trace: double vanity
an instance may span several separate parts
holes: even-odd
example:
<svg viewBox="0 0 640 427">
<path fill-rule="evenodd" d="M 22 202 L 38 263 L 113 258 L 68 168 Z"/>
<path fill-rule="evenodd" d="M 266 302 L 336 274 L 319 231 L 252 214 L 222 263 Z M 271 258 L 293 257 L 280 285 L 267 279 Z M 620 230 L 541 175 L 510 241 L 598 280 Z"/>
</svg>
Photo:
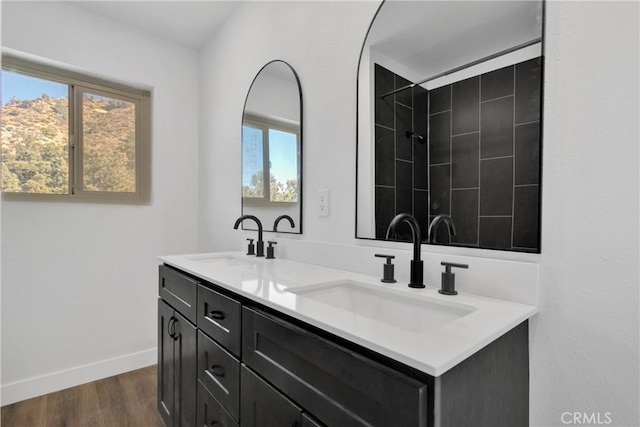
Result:
<svg viewBox="0 0 640 427">
<path fill-rule="evenodd" d="M 445 268 L 441 289 L 425 288 L 420 245 L 427 244 L 533 253 L 540 253 L 540 195 L 544 1 L 523 2 L 382 2 L 370 26 L 358 62 L 357 90 L 356 238 L 413 242 L 410 281 L 393 283 L 392 255 L 375 255 L 387 259 L 381 278 L 275 257 L 274 241 L 263 242 L 263 232 L 302 233 L 303 159 L 302 89 L 297 72 L 283 60 L 270 61 L 257 74 L 246 97 L 242 118 L 242 214 L 233 227 L 259 232 L 256 244 L 249 238 L 248 253 L 218 253 L 161 257 L 158 311 L 158 408 L 167 426 L 247 426 L 512 427 L 529 425 L 529 374 L 528 319 L 537 312 L 537 306 L 472 295 L 476 293 L 527 302 L 538 298 L 512 298 L 523 288 L 528 296 L 537 295 L 531 275 L 496 270 L 496 256 L 486 257 L 473 271 L 474 283 L 456 288 L 452 267 L 466 269 L 468 260 L 438 260 Z M 329 190 L 316 188 L 318 216 L 328 216 Z M 303 244 L 302 239 L 288 239 L 287 246 Z M 278 222 L 285 217 L 290 223 L 278 231 Z M 359 265 L 367 262 L 349 255 Z"/>
<path fill-rule="evenodd" d="M 160 268 L 158 326 L 159 339 L 158 408 L 168 426 L 400 426 L 519 426 L 528 424 L 529 378 L 528 347 L 528 319 L 538 311 L 534 306 L 466 294 L 448 296 L 439 294 L 437 289 L 409 289 L 405 283 L 384 284 L 376 277 L 287 260 L 248 256 L 241 253 L 214 253 L 163 257 Z"/>
</svg>

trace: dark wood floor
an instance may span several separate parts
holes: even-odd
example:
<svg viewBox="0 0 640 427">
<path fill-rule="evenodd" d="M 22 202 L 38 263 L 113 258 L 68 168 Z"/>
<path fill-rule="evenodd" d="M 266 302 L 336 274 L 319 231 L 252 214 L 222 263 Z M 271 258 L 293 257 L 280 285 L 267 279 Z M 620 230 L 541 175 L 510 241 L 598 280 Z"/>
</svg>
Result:
<svg viewBox="0 0 640 427">
<path fill-rule="evenodd" d="M 165 427 L 156 409 L 157 387 L 156 365 L 49 394 L 8 405 L 1 408 L 1 427 L 58 427 L 62 426 L 73 427 L 87 426 L 98 427 Z"/>
</svg>

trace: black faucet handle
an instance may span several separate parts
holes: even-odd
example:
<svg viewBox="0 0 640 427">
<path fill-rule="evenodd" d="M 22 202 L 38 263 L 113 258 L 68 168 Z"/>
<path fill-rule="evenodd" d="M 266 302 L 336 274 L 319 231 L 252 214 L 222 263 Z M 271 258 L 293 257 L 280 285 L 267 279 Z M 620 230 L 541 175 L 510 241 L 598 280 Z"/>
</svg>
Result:
<svg viewBox="0 0 640 427">
<path fill-rule="evenodd" d="M 445 266 L 445 269 L 446 273 L 451 273 L 451 268 L 459 268 L 468 269 L 470 265 L 466 264 L 455 263 L 445 262 L 444 261 L 440 263 L 442 264 L 440 265 Z"/>
<path fill-rule="evenodd" d="M 376 254 L 373 256 L 381 258 L 386 258 L 386 260 L 387 264 L 391 264 L 393 262 L 390 260 L 395 259 L 395 257 L 394 255 L 380 254 Z"/>
<path fill-rule="evenodd" d="M 441 288 L 438 292 L 445 295 L 457 295 L 457 291 L 455 289 L 455 274 L 451 272 L 451 268 L 462 268 L 466 269 L 469 268 L 469 264 L 464 264 L 445 262 L 441 262 L 441 266 L 445 266 L 445 272 L 442 272 L 441 276 L 442 276 Z"/>
<path fill-rule="evenodd" d="M 394 276 L 394 265 L 391 261 L 396 257 L 392 255 L 380 254 L 375 254 L 375 257 L 386 258 L 386 262 L 383 266 L 383 277 L 380 282 L 389 283 L 396 283 Z"/>
<path fill-rule="evenodd" d="M 268 244 L 267 251 L 266 259 L 275 259 L 274 253 L 274 249 L 273 245 L 275 245 L 278 243 L 275 241 L 267 241 Z"/>
<path fill-rule="evenodd" d="M 253 255 L 255 254 L 255 250 L 254 239 L 250 238 L 245 239 L 248 241 L 249 241 L 247 253 L 247 255 Z"/>
</svg>

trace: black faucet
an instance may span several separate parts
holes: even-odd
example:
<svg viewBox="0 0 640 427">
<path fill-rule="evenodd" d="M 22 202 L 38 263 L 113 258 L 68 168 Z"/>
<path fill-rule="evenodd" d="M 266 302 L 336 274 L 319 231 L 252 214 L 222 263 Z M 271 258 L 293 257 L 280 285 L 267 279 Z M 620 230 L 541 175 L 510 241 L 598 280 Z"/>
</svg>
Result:
<svg viewBox="0 0 640 427">
<path fill-rule="evenodd" d="M 428 229 L 428 243 L 436 243 L 436 233 L 439 226 L 443 221 L 446 224 L 450 237 L 456 235 L 456 229 L 453 220 L 450 216 L 444 214 L 440 214 L 434 218 L 430 225 Z"/>
<path fill-rule="evenodd" d="M 286 215 L 281 215 L 276 218 L 273 225 L 273 231 L 275 232 L 279 230 L 277 230 L 278 224 L 281 220 L 286 219 L 289 221 L 291 228 L 294 228 L 295 226 L 294 220 L 288 215 L 284 214 Z"/>
<path fill-rule="evenodd" d="M 258 229 L 258 240 L 256 244 L 256 257 L 263 257 L 264 255 L 263 229 L 262 223 L 256 216 L 250 215 L 243 215 L 237 219 L 234 225 L 233 229 L 238 229 L 239 225 L 246 219 L 250 219 L 256 222 Z"/>
<path fill-rule="evenodd" d="M 397 215 L 396 215 L 389 225 L 387 230 L 386 237 L 387 240 L 396 234 L 397 227 L 403 222 L 407 222 L 412 230 L 413 240 L 413 258 L 410 265 L 410 282 L 408 286 L 412 288 L 424 288 L 425 286 L 423 282 L 423 262 L 420 257 L 421 245 L 421 231 L 417 220 L 411 215 L 407 213 L 402 213 Z"/>
</svg>

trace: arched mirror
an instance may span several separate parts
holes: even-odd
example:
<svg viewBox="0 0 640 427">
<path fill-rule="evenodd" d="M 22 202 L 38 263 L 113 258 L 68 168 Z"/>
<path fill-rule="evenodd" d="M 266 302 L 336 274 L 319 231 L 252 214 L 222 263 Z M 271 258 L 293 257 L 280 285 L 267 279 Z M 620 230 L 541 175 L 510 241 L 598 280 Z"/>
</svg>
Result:
<svg viewBox="0 0 640 427">
<path fill-rule="evenodd" d="M 428 243 L 529 252 L 539 252 L 542 90 L 543 1 L 388 1 L 381 5 L 371 25 L 361 53 L 358 76 L 357 203 L 356 238 L 384 239 L 389 222 L 399 213 L 410 213 L 418 220 L 425 243 L 429 224 L 437 215 L 446 214 L 454 220 L 457 233 L 451 239 L 445 226 L 439 228 Z M 399 240 L 409 239 L 411 234 L 398 233 Z"/>
<path fill-rule="evenodd" d="M 242 215 L 254 215 L 260 219 L 265 231 L 274 231 L 274 221 L 282 215 L 288 215 L 293 221 L 293 225 L 286 218 L 280 221 L 277 227 L 278 232 L 301 234 L 302 229 L 302 97 L 298 76 L 289 64 L 279 60 L 275 60 L 265 65 L 256 76 L 250 88 L 245 102 L 242 125 Z"/>
</svg>

